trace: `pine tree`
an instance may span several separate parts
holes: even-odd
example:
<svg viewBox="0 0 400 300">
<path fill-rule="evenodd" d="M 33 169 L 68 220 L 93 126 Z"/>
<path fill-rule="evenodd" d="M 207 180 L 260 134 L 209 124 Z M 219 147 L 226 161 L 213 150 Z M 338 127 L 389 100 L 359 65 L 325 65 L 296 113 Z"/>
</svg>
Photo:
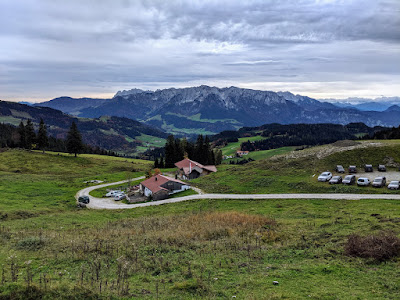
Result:
<svg viewBox="0 0 400 300">
<path fill-rule="evenodd" d="M 154 167 L 155 168 L 159 168 L 160 166 L 158 160 L 158 158 L 155 158 Z"/>
<path fill-rule="evenodd" d="M 175 139 L 173 135 L 169 135 L 166 142 L 165 149 L 165 166 L 166 168 L 170 168 L 174 167 L 175 159 Z"/>
<path fill-rule="evenodd" d="M 215 164 L 215 160 L 213 155 L 213 151 L 211 150 L 210 141 L 208 136 L 206 136 L 204 142 L 204 146 L 203 151 L 204 151 L 203 155 L 204 159 L 204 164 L 208 165 L 212 165 Z"/>
<path fill-rule="evenodd" d="M 182 160 L 184 155 L 184 152 L 182 148 L 180 139 L 176 138 L 174 144 L 174 163 L 175 163 Z"/>
<path fill-rule="evenodd" d="M 216 152 L 215 159 L 215 163 L 216 165 L 220 165 L 222 162 L 222 152 L 221 150 L 217 150 Z"/>
<path fill-rule="evenodd" d="M 27 149 L 31 150 L 36 139 L 36 135 L 35 133 L 33 124 L 29 118 L 25 127 L 26 145 Z"/>
<path fill-rule="evenodd" d="M 159 163 L 159 168 L 164 168 L 165 166 L 163 157 L 161 157 Z"/>
<path fill-rule="evenodd" d="M 22 148 L 26 148 L 26 134 L 25 127 L 22 121 L 21 121 L 18 128 L 19 138 L 19 147 Z"/>
<path fill-rule="evenodd" d="M 195 161 L 196 161 L 202 164 L 204 163 L 204 158 L 203 154 L 204 144 L 203 135 L 198 135 L 198 136 L 194 149 L 194 154 L 193 156 Z"/>
<path fill-rule="evenodd" d="M 76 158 L 77 154 L 81 152 L 83 148 L 82 138 L 80 133 L 75 122 L 72 122 L 72 124 L 68 133 L 67 138 L 67 148 L 68 152 L 75 155 Z"/>
<path fill-rule="evenodd" d="M 47 134 L 47 129 L 45 124 L 42 118 L 41 117 L 40 121 L 38 133 L 37 140 L 39 149 L 41 149 L 45 154 L 45 148 L 48 147 L 49 143 L 48 137 Z"/>
</svg>

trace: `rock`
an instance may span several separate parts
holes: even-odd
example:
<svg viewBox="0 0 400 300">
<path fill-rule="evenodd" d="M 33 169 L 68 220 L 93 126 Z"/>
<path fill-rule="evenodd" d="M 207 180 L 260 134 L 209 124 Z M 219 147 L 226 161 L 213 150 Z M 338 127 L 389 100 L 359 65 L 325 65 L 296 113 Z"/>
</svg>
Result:
<svg viewBox="0 0 400 300">
<path fill-rule="evenodd" d="M 277 281 L 273 281 L 273 285 L 279 285 L 279 282 Z"/>
</svg>

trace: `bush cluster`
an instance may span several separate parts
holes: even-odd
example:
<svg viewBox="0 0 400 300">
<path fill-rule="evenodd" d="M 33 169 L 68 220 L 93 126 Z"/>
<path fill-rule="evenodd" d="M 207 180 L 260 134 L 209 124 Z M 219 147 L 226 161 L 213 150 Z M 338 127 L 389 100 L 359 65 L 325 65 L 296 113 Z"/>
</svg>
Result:
<svg viewBox="0 0 400 300">
<path fill-rule="evenodd" d="M 378 235 L 369 235 L 364 237 L 357 234 L 350 235 L 345 246 L 345 254 L 349 256 L 365 258 L 371 258 L 377 261 L 384 261 L 396 257 L 400 255 L 400 239 L 392 233 L 382 232 Z"/>
</svg>

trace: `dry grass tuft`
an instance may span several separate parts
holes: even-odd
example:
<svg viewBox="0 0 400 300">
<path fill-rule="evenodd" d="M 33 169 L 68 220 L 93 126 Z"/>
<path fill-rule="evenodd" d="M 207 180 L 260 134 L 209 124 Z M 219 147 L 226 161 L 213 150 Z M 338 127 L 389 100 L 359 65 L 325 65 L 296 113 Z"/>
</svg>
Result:
<svg viewBox="0 0 400 300">
<path fill-rule="evenodd" d="M 359 235 L 355 234 L 349 236 L 348 240 L 345 246 L 345 251 L 346 255 L 351 256 L 365 258 L 371 258 L 377 261 L 384 261 L 396 257 L 400 255 L 400 239 L 392 233 L 382 232 L 378 235 L 370 235 L 363 237 Z"/>
</svg>

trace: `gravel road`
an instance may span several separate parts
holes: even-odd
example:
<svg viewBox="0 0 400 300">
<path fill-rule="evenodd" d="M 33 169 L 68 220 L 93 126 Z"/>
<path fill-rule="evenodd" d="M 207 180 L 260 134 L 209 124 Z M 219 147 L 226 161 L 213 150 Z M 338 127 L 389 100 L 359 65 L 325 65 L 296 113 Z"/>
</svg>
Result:
<svg viewBox="0 0 400 300">
<path fill-rule="evenodd" d="M 131 204 L 126 204 L 114 201 L 113 198 L 97 198 L 89 195 L 90 192 L 96 189 L 114 185 L 122 184 L 130 181 L 128 180 L 92 186 L 81 190 L 76 195 L 76 200 L 80 196 L 89 196 L 90 202 L 86 207 L 93 209 L 128 209 L 173 203 L 191 200 L 210 199 L 291 199 L 309 199 L 354 200 L 379 199 L 400 200 L 400 194 L 201 194 L 202 192 L 197 189 L 194 189 L 200 194 L 181 197 L 143 203 Z M 144 176 L 131 179 L 130 180 L 131 181 L 139 180 L 144 178 Z"/>
</svg>

